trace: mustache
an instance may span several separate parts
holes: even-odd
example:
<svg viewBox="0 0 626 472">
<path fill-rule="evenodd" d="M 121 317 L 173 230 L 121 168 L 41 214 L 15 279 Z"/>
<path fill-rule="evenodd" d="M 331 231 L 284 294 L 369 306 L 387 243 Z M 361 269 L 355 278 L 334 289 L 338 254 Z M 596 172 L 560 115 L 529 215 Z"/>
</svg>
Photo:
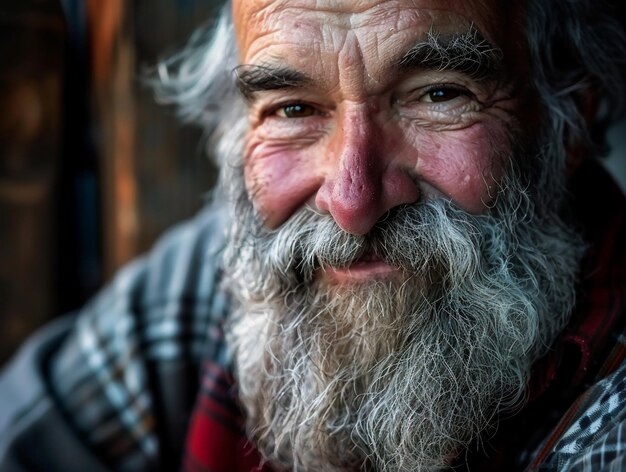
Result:
<svg viewBox="0 0 626 472">
<path fill-rule="evenodd" d="M 287 278 L 297 274 L 306 281 L 312 280 L 318 270 L 329 268 L 345 268 L 363 259 L 378 259 L 413 274 L 432 273 L 433 267 L 458 272 L 475 265 L 481 257 L 477 250 L 484 242 L 485 233 L 484 227 L 488 220 L 493 225 L 494 217 L 470 215 L 450 202 L 442 199 L 410 205 L 399 206 L 390 211 L 365 235 L 353 235 L 342 230 L 329 215 L 320 213 L 309 207 L 303 208 L 280 228 L 265 236 L 255 238 L 264 259 L 263 265 L 282 271 Z M 454 267 L 449 263 L 455 261 Z"/>
</svg>

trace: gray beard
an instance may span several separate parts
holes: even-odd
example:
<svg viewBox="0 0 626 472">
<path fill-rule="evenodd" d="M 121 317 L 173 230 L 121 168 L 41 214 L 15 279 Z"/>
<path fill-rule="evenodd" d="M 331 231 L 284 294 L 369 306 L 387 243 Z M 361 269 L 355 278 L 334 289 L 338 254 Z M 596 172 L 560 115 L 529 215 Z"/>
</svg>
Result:
<svg viewBox="0 0 626 472">
<path fill-rule="evenodd" d="M 242 190 L 235 208 L 237 217 L 226 254 L 226 284 L 234 298 L 236 309 L 226 335 L 234 357 L 239 396 L 246 413 L 248 434 L 265 458 L 279 469 L 322 471 L 372 470 L 389 471 L 427 471 L 443 469 L 473 441 L 497 422 L 497 415 L 522 403 L 532 363 L 542 356 L 566 323 L 573 304 L 575 278 L 581 255 L 579 239 L 550 208 L 535 209 L 519 178 L 510 173 L 494 206 L 486 215 L 471 215 L 440 199 L 394 209 L 366 237 L 344 233 L 331 218 L 304 207 L 277 231 L 264 230 Z M 398 278 L 340 285 L 320 276 L 327 267 L 348 267 L 363 254 L 374 254 L 401 270 Z"/>
</svg>

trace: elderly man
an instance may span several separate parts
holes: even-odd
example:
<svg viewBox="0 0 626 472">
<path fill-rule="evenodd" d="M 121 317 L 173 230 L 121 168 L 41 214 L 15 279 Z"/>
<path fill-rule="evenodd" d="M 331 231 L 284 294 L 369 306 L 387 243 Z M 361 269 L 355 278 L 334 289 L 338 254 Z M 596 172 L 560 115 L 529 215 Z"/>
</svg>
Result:
<svg viewBox="0 0 626 472">
<path fill-rule="evenodd" d="M 590 0 L 463 1 L 447 0 L 234 0 L 225 10 L 212 36 L 197 34 L 185 51 L 159 68 L 158 97 L 179 106 L 184 119 L 200 122 L 212 136 L 222 173 L 220 190 L 203 214 L 167 235 L 150 256 L 131 265 L 77 317 L 64 319 L 37 335 L 5 372 L 1 387 L 2 470 L 82 470 L 296 471 L 575 470 L 623 470 L 626 466 L 624 308 L 626 304 L 625 199 L 592 158 L 601 150 L 605 127 L 621 109 L 626 90 L 620 64 L 625 39 L 608 14 Z"/>
</svg>

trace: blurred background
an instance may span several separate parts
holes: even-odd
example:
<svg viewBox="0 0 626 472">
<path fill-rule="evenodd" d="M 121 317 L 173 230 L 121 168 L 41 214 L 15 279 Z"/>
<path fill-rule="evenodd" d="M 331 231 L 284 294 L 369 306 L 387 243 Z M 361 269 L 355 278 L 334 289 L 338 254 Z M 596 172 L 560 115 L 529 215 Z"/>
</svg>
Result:
<svg viewBox="0 0 626 472">
<path fill-rule="evenodd" d="M 158 235 L 171 224 L 190 216 L 203 204 L 203 197 L 215 179 L 215 172 L 205 155 L 198 130 L 178 125 L 173 110 L 155 104 L 150 90 L 140 81 L 147 68 L 182 46 L 192 30 L 213 17 L 221 3 L 213 0 L 0 0 L 0 362 L 8 357 L 28 333 L 54 316 L 78 307 L 125 262 L 148 249 Z"/>
<path fill-rule="evenodd" d="M 199 130 L 178 125 L 172 109 L 156 105 L 149 89 L 140 80 L 146 69 L 182 46 L 192 30 L 215 15 L 221 2 L 217 0 L 0 0 L 0 363 L 7 358 L 31 331 L 52 317 L 80 307 L 124 262 L 147 250 L 159 234 L 171 224 L 190 216 L 203 204 L 203 197 L 215 180 L 215 171 L 205 157 Z M 618 175 L 626 175 L 626 124 L 612 129 L 611 136 L 616 146 L 608 165 Z"/>
</svg>

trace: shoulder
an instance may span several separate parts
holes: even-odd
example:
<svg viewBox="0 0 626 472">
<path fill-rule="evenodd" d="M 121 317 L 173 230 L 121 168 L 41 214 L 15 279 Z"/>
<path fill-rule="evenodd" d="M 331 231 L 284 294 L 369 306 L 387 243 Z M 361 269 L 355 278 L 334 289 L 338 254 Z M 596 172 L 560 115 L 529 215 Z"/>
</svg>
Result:
<svg viewBox="0 0 626 472">
<path fill-rule="evenodd" d="M 581 399 L 574 420 L 556 445 L 548 461 L 551 470 L 568 471 L 579 471 L 626 470 L 626 361 L 611 375 L 591 387 Z"/>
<path fill-rule="evenodd" d="M 149 253 L 125 266 L 106 287 L 80 312 L 70 337 L 63 346 L 64 351 L 76 350 L 77 359 L 65 354 L 53 367 L 53 374 L 57 370 L 65 376 L 72 374 L 89 364 L 93 369 L 118 358 L 127 370 L 131 359 L 140 358 L 144 361 L 164 362 L 186 357 L 196 359 L 203 355 L 208 325 L 212 323 L 220 324 L 226 313 L 226 299 L 220 287 L 221 252 L 224 240 L 224 223 L 220 212 L 212 207 L 199 213 L 194 219 L 176 226 L 163 235 Z M 72 367 L 66 366 L 64 362 L 77 363 Z"/>
<path fill-rule="evenodd" d="M 23 425 L 22 414 L 31 419 L 27 431 L 48 423 L 45 411 L 52 411 L 59 426 L 95 457 L 117 470 L 147 470 L 175 455 L 184 437 L 188 414 L 192 407 L 197 387 L 200 359 L 208 357 L 219 363 L 228 363 L 220 326 L 228 313 L 227 301 L 220 287 L 221 252 L 224 242 L 225 225 L 222 213 L 213 206 L 204 210 L 191 220 L 172 228 L 156 244 L 151 252 L 122 269 L 105 289 L 72 318 L 46 328 L 43 335 L 37 335 L 4 372 L 0 388 L 0 434 L 0 447 L 16 449 L 8 436 L 18 423 Z M 55 455 L 62 459 L 63 451 L 59 450 Z M 50 461 L 56 460 L 52 451 Z"/>
</svg>

